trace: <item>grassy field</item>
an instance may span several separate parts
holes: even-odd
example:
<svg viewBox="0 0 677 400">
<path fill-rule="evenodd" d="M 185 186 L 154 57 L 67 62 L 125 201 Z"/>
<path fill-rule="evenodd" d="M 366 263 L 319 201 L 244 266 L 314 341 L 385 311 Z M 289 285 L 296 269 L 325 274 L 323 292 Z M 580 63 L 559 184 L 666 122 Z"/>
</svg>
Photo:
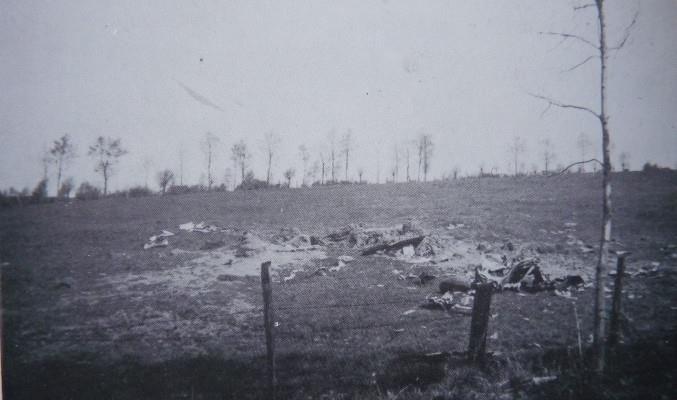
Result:
<svg viewBox="0 0 677 400">
<path fill-rule="evenodd" d="M 61 203 L 0 210 L 4 389 L 7 398 L 214 399 L 262 398 L 265 385 L 265 346 L 262 327 L 260 283 L 258 277 L 229 276 L 194 266 L 205 243 L 217 241 L 232 244 L 246 230 L 267 238 L 288 227 L 321 237 L 352 223 L 382 228 L 412 221 L 428 233 L 442 233 L 473 248 L 481 244 L 506 257 L 525 250 L 587 277 L 595 266 L 595 252 L 584 252 L 581 245 L 596 245 L 600 232 L 601 177 L 573 174 L 558 177 L 492 178 L 421 184 L 359 185 L 300 189 L 215 193 Z M 275 270 L 273 288 L 276 316 L 279 398 L 519 398 L 631 398 L 674 394 L 677 258 L 677 173 L 626 173 L 613 175 L 613 248 L 632 251 L 627 268 L 631 273 L 658 262 L 658 271 L 647 276 L 630 276 L 624 282 L 625 341 L 613 356 L 608 381 L 590 383 L 578 353 L 578 335 L 574 308 L 580 317 L 582 343 L 585 349 L 591 329 L 593 287 L 577 293 L 575 301 L 544 292 L 533 294 L 505 292 L 494 295 L 488 347 L 495 355 L 485 370 L 473 369 L 453 353 L 445 362 L 422 357 L 431 352 L 462 352 L 467 348 L 470 318 L 418 307 L 437 287 L 437 279 L 424 286 L 396 278 L 393 270 L 445 274 L 438 265 L 413 265 L 391 257 L 359 256 L 359 249 L 337 244 L 326 248 L 329 257 L 348 255 L 356 259 L 332 274 L 316 275 L 310 265 L 296 278 L 283 283 L 289 269 Z M 177 233 L 168 247 L 143 250 L 148 237 L 165 229 Z M 229 230 L 211 233 L 179 232 L 178 224 L 205 221 Z M 554 382 L 536 386 L 523 383 L 533 376 L 558 376 Z M 504 250 L 508 240 L 517 250 Z"/>
</svg>

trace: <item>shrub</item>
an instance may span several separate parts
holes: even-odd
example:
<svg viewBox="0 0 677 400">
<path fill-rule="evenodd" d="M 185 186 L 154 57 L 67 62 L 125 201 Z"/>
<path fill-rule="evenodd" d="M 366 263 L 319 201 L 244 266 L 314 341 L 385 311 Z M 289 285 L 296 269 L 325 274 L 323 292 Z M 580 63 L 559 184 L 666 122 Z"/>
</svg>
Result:
<svg viewBox="0 0 677 400">
<path fill-rule="evenodd" d="M 47 185 L 48 181 L 45 177 L 45 179 L 40 180 L 32 192 L 31 197 L 33 202 L 39 203 L 44 201 L 48 198 L 47 191 Z"/>
<path fill-rule="evenodd" d="M 264 181 L 256 179 L 252 171 L 248 171 L 243 182 L 239 185 L 238 185 L 236 189 L 252 190 L 263 189 L 267 188 L 270 186 Z"/>
<path fill-rule="evenodd" d="M 101 190 L 87 182 L 83 182 L 78 188 L 75 195 L 76 199 L 81 200 L 91 200 L 98 199 L 101 195 Z"/>
<path fill-rule="evenodd" d="M 148 188 L 143 186 L 136 186 L 127 190 L 126 197 L 141 197 L 152 196 L 153 192 Z"/>
<path fill-rule="evenodd" d="M 59 198 L 69 198 L 71 193 L 74 188 L 74 182 L 72 178 L 68 178 L 62 182 L 61 186 L 58 191 L 57 196 Z"/>
</svg>

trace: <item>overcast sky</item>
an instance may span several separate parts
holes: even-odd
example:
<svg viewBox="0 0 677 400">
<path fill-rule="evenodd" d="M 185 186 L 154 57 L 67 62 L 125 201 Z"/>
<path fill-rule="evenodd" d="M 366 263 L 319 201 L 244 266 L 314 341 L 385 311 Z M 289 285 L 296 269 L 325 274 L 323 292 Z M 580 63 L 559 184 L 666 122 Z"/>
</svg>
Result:
<svg viewBox="0 0 677 400">
<path fill-rule="evenodd" d="M 591 62 L 571 72 L 562 72 L 595 52 L 578 41 L 540 35 L 540 31 L 571 32 L 595 41 L 598 25 L 593 7 L 575 13 L 572 7 L 586 0 L 442 1 L 197 1 L 49 1 L 3 0 L 0 10 L 0 188 L 34 186 L 43 173 L 39 159 L 54 139 L 68 132 L 77 144 L 79 155 L 64 175 L 101 184 L 85 151 L 98 135 L 119 137 L 130 153 L 122 159 L 110 184 L 113 190 L 144 182 L 143 159 L 153 160 L 151 181 L 158 169 L 169 168 L 178 172 L 180 147 L 184 154 L 184 182 L 197 184 L 206 164 L 198 142 L 210 131 L 223 140 L 215 161 L 217 183 L 223 181 L 225 168 L 230 167 L 229 147 L 243 138 L 253 152 L 252 167 L 259 177 L 266 175 L 261 145 L 263 133 L 272 130 L 282 137 L 274 169 L 276 182 L 287 167 L 301 168 L 297 146 L 306 143 L 314 159 L 326 146 L 328 132 L 335 130 L 337 139 L 349 129 L 356 143 L 349 173 L 354 179 L 360 166 L 368 180 L 375 180 L 378 163 L 383 181 L 393 164 L 394 145 L 402 149 L 421 132 L 431 134 L 435 145 L 431 171 L 436 178 L 458 166 L 463 173 L 476 173 L 481 166 L 509 171 L 508 142 L 517 134 L 528 142 L 522 161 L 527 169 L 542 164 L 540 140 L 550 137 L 559 163 L 565 164 L 580 159 L 575 139 L 584 131 L 592 142 L 590 156 L 601 154 L 599 126 L 589 114 L 553 108 L 542 114 L 547 105 L 528 93 L 544 94 L 562 101 L 598 108 L 598 63 Z M 649 161 L 672 167 L 677 166 L 677 0 L 607 1 L 609 42 L 618 42 L 638 9 L 640 15 L 625 48 L 610 57 L 608 91 L 614 163 L 622 151 L 628 151 L 633 169 Z"/>
</svg>

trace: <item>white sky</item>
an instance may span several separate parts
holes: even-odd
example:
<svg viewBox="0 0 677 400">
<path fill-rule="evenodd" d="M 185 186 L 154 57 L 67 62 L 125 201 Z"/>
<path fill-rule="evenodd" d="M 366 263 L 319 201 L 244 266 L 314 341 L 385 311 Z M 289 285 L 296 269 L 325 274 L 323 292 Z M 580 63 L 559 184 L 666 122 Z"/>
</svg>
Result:
<svg viewBox="0 0 677 400">
<path fill-rule="evenodd" d="M 130 153 L 122 159 L 111 182 L 112 190 L 144 182 L 143 158 L 153 159 L 152 183 L 156 171 L 167 167 L 178 172 L 180 147 L 184 147 L 184 182 L 196 184 L 206 167 L 199 143 L 208 130 L 224 142 L 216 158 L 217 182 L 222 182 L 225 168 L 231 166 L 228 149 L 236 141 L 244 138 L 253 152 L 252 164 L 258 177 L 266 175 L 261 145 L 263 133 L 272 129 L 282 137 L 274 172 L 276 182 L 289 165 L 301 170 L 297 147 L 305 142 L 315 159 L 333 128 L 338 138 L 350 128 L 356 143 L 350 173 L 355 180 L 357 168 L 365 168 L 365 177 L 373 182 L 380 159 L 382 181 L 393 164 L 393 145 L 403 146 L 421 132 L 432 134 L 435 145 L 431 175 L 438 177 L 458 166 L 463 173 L 476 173 L 481 164 L 509 171 L 508 144 L 515 134 L 527 140 L 524 166 L 542 165 L 540 140 L 549 136 L 560 164 L 579 160 L 576 139 L 581 132 L 588 133 L 596 155 L 601 151 L 598 124 L 588 114 L 552 108 L 541 117 L 546 104 L 527 93 L 545 94 L 562 101 L 598 108 L 598 64 L 592 62 L 572 72 L 561 72 L 593 53 L 580 42 L 539 35 L 538 31 L 565 31 L 596 39 L 595 9 L 573 12 L 573 6 L 586 0 L 442 1 L 168 1 L 117 0 L 112 2 L 4 0 L 0 6 L 0 188 L 34 186 L 42 173 L 40 154 L 58 137 L 68 132 L 77 144 L 80 156 L 69 167 L 65 175 L 101 184 L 85 151 L 98 135 L 119 137 Z M 609 107 L 615 164 L 621 151 L 629 152 L 633 169 L 650 160 L 666 166 L 677 166 L 677 0 L 607 0 L 609 44 L 619 41 L 637 9 L 640 17 L 625 48 L 611 57 L 609 68 Z"/>
</svg>

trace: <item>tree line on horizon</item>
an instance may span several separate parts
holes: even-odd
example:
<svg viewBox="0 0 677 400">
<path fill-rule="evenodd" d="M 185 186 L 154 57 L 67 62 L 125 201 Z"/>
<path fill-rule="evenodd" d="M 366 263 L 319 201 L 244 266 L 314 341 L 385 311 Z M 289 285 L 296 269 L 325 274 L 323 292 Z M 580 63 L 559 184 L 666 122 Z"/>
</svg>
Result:
<svg viewBox="0 0 677 400">
<path fill-rule="evenodd" d="M 261 145 L 265 167 L 265 178 L 258 179 L 252 169 L 252 150 L 242 138 L 229 148 L 229 157 L 233 167 L 225 168 L 224 182 L 216 186 L 214 162 L 221 141 L 219 137 L 210 132 L 206 133 L 200 143 L 201 150 L 205 158 L 205 178 L 198 185 L 185 185 L 183 179 L 183 152 L 180 153 L 178 173 L 169 168 L 156 171 L 155 180 L 160 193 L 184 193 L 215 190 L 258 189 L 272 187 L 291 187 L 297 172 L 293 166 L 282 170 L 283 181 L 273 182 L 275 160 L 278 156 L 281 137 L 272 130 L 263 134 Z M 69 134 L 65 134 L 52 143 L 41 159 L 44 174 L 32 192 L 27 187 L 20 191 L 13 188 L 0 192 L 4 197 L 29 197 L 35 199 L 48 199 L 49 167 L 54 166 L 56 199 L 69 199 L 73 193 L 77 199 L 92 199 L 110 195 L 108 187 L 116 166 L 129 151 L 122 145 L 121 139 L 100 136 L 87 148 L 86 155 L 92 158 L 95 172 L 101 174 L 102 188 L 84 180 L 77 188 L 73 176 L 64 177 L 66 170 L 71 161 L 77 157 L 76 147 Z M 363 166 L 356 169 L 357 180 L 349 172 L 355 146 L 351 131 L 347 130 L 337 141 L 334 130 L 327 133 L 326 148 L 317 152 L 315 160 L 305 143 L 298 146 L 298 156 L 303 168 L 299 171 L 300 187 L 353 183 L 367 183 Z M 423 133 L 402 145 L 393 144 L 391 165 L 384 175 L 386 183 L 428 181 L 434 146 L 432 135 Z M 542 169 L 533 164 L 528 172 L 522 160 L 526 147 L 526 141 L 518 136 L 514 136 L 507 146 L 513 176 L 519 176 L 541 174 L 548 175 L 554 171 L 564 171 L 562 163 L 553 168 L 556 157 L 549 137 L 538 142 L 541 147 Z M 145 174 L 145 184 L 114 193 L 119 196 L 135 197 L 155 194 L 149 187 L 147 179 L 153 162 L 147 158 L 142 163 Z M 586 134 L 582 133 L 576 138 L 581 160 L 586 159 L 591 144 Z M 476 176 L 481 177 L 501 176 L 496 165 L 487 170 L 482 162 Z M 620 170 L 629 171 L 629 154 L 623 151 L 619 157 Z M 442 180 L 459 178 L 459 168 L 455 167 L 447 174 L 442 175 Z M 374 183 L 381 183 L 381 166 L 378 157 Z M 599 160 L 592 159 L 592 172 L 597 172 Z M 586 172 L 584 163 L 578 163 L 578 173 Z"/>
</svg>

